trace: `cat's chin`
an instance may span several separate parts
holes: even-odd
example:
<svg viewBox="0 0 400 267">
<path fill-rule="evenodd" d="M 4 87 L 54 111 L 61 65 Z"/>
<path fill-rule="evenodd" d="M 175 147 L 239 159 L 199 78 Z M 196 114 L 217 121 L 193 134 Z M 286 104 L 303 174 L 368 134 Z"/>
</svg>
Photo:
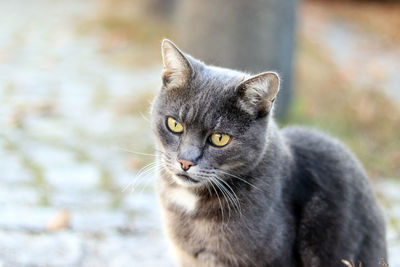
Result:
<svg viewBox="0 0 400 267">
<path fill-rule="evenodd" d="M 181 186 L 186 187 L 196 188 L 201 187 L 205 185 L 204 181 L 200 181 L 193 178 L 188 175 L 184 174 L 177 174 L 173 175 L 173 178 L 176 183 Z"/>
</svg>

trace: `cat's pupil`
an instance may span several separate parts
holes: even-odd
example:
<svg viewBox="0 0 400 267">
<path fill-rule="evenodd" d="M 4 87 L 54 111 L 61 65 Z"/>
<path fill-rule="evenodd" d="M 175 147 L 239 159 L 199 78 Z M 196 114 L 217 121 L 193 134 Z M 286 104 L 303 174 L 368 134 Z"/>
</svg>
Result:
<svg viewBox="0 0 400 267">
<path fill-rule="evenodd" d="M 219 134 L 219 140 L 220 142 L 222 138 L 222 134 Z"/>
<path fill-rule="evenodd" d="M 175 120 L 174 127 L 177 127 L 178 122 L 176 121 Z"/>
</svg>

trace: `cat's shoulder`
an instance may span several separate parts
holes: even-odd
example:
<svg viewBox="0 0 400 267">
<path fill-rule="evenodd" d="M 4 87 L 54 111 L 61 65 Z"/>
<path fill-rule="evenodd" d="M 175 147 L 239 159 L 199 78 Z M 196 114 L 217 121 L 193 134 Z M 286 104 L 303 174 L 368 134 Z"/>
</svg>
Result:
<svg viewBox="0 0 400 267">
<path fill-rule="evenodd" d="M 284 138 L 285 142 L 291 149 L 295 153 L 301 154 L 304 156 L 308 154 L 308 157 L 319 159 L 320 161 L 324 159 L 331 160 L 333 159 L 342 161 L 343 160 L 347 160 L 356 161 L 356 160 L 353 154 L 342 142 L 335 138 L 319 130 L 313 129 L 308 127 L 298 126 L 290 126 L 284 128 L 280 130 L 281 136 Z"/>
<path fill-rule="evenodd" d="M 293 145 L 300 146 L 312 147 L 316 146 L 320 147 L 331 146 L 338 146 L 343 147 L 344 145 L 337 139 L 322 131 L 307 127 L 301 126 L 288 126 L 280 130 L 281 135 L 284 137 L 287 142 Z"/>
<path fill-rule="evenodd" d="M 294 126 L 281 129 L 281 135 L 289 150 L 294 163 L 293 166 L 294 180 L 303 187 L 309 196 L 314 189 L 317 192 L 323 191 L 327 195 L 334 200 L 334 195 L 339 193 L 344 196 L 345 192 L 349 192 L 347 188 L 352 188 L 354 192 L 366 192 L 366 196 L 370 194 L 368 187 L 367 177 L 364 169 L 362 165 L 355 156 L 343 143 L 327 134 L 317 130 L 304 127 Z"/>
</svg>

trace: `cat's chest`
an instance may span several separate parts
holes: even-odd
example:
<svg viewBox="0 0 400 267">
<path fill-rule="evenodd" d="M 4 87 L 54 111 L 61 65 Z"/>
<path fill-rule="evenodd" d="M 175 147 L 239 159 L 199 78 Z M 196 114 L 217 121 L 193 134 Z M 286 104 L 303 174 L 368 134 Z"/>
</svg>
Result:
<svg viewBox="0 0 400 267">
<path fill-rule="evenodd" d="M 183 191 L 170 191 L 169 190 L 159 192 L 164 214 L 164 221 L 169 237 L 172 242 L 179 260 L 186 263 L 180 266 L 261 266 L 268 266 L 269 259 L 280 253 L 278 248 L 284 245 L 275 243 L 283 233 L 272 225 L 277 225 L 277 222 L 259 222 L 260 218 L 255 216 L 252 212 L 250 208 L 242 210 L 243 214 L 235 216 L 232 211 L 230 218 L 228 212 L 224 213 L 223 222 L 215 218 L 215 216 L 219 217 L 221 211 L 219 205 L 211 205 L 203 206 L 205 202 L 195 196 Z M 266 231 L 265 229 L 270 227 L 274 228 L 274 231 Z M 171 197 L 170 193 L 177 193 L 175 196 Z M 265 240 L 270 240 L 266 244 Z"/>
<path fill-rule="evenodd" d="M 178 243 L 185 247 L 189 248 L 196 247 L 196 249 L 201 249 L 210 246 L 210 244 L 220 244 L 226 237 L 226 231 L 224 235 L 224 227 L 219 223 L 215 222 L 211 216 L 197 216 L 200 210 L 205 211 L 200 198 L 191 192 L 183 188 L 171 188 L 167 191 L 161 193 L 161 200 L 164 212 L 164 221 L 166 224 L 170 236 Z"/>
<path fill-rule="evenodd" d="M 163 209 L 164 219 L 169 237 L 173 242 L 175 247 L 192 257 L 197 258 L 201 258 L 204 254 L 209 256 L 215 253 L 219 254 L 222 249 L 226 253 L 232 251 L 232 229 L 226 226 L 216 221 L 210 216 L 198 216 L 197 212 L 204 209 L 202 202 L 198 196 L 183 188 L 169 188 L 168 190 L 159 192 Z"/>
<path fill-rule="evenodd" d="M 186 214 L 191 214 L 195 212 L 198 207 L 199 201 L 199 197 L 192 192 L 184 188 L 180 187 L 176 187 L 174 188 L 169 188 L 167 192 L 165 192 L 162 196 L 162 201 L 165 201 L 164 205 L 169 206 L 176 206 L 173 208 L 175 208 Z"/>
<path fill-rule="evenodd" d="M 181 215 L 174 214 L 170 214 L 166 221 L 169 234 L 173 242 L 175 247 L 179 250 L 181 254 L 185 254 L 195 262 L 203 262 L 203 266 L 209 266 L 204 264 L 204 262 L 219 262 L 220 260 L 224 261 L 237 255 L 233 241 L 231 229 L 221 226 L 221 224 L 212 222 L 208 219 L 196 219 L 182 218 Z M 210 266 L 216 266 L 218 265 L 212 264 Z"/>
</svg>

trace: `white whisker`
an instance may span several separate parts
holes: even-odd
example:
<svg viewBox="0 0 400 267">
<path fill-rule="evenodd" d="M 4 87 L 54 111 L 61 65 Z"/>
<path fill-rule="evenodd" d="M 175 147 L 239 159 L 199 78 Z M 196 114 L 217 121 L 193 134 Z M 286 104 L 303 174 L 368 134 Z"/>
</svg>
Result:
<svg viewBox="0 0 400 267">
<path fill-rule="evenodd" d="M 143 119 L 150 123 L 152 121 L 150 119 L 143 114 L 143 112 L 139 112 L 139 113 Z"/>
<path fill-rule="evenodd" d="M 227 197 L 225 188 L 224 187 L 217 179 L 216 180 L 214 175 L 213 177 L 209 177 L 214 181 L 215 184 L 222 194 L 224 198 L 228 208 L 228 223 L 231 217 L 231 208 L 230 206 L 231 202 L 229 197 Z"/>
<path fill-rule="evenodd" d="M 214 186 L 211 179 L 210 181 L 209 179 L 210 183 L 210 184 L 212 187 L 217 196 L 219 203 L 221 212 L 222 220 L 222 226 L 224 223 L 224 216 L 222 203 L 218 193 Z"/>
<path fill-rule="evenodd" d="M 225 172 L 221 170 L 217 170 L 217 171 L 230 176 L 234 178 L 238 179 L 243 182 L 246 183 L 251 186 L 258 190 L 263 191 L 263 190 L 257 187 L 244 179 L 235 175 L 231 174 L 227 172 Z"/>
<path fill-rule="evenodd" d="M 229 195 L 233 203 L 232 203 L 234 208 L 235 207 L 239 214 L 242 216 L 241 206 L 240 205 L 240 201 L 237 195 L 234 191 L 232 187 L 225 181 L 221 178 L 216 175 L 215 178 L 217 179 L 226 185 L 226 188 L 225 186 L 228 195 Z"/>
<path fill-rule="evenodd" d="M 156 168 L 157 168 L 157 162 L 152 162 L 148 164 L 140 169 L 134 178 L 133 181 L 128 184 L 122 191 L 123 192 L 127 190 L 128 188 L 132 187 L 132 190 L 133 192 L 136 185 L 139 181 L 140 178 L 144 176 L 143 175 L 148 173 Z"/>
<path fill-rule="evenodd" d="M 152 154 L 140 152 L 134 151 L 128 149 L 117 147 L 115 148 L 118 149 L 118 150 L 134 154 L 138 155 L 147 156 L 153 156 L 153 157 L 157 156 L 156 154 Z"/>
</svg>

